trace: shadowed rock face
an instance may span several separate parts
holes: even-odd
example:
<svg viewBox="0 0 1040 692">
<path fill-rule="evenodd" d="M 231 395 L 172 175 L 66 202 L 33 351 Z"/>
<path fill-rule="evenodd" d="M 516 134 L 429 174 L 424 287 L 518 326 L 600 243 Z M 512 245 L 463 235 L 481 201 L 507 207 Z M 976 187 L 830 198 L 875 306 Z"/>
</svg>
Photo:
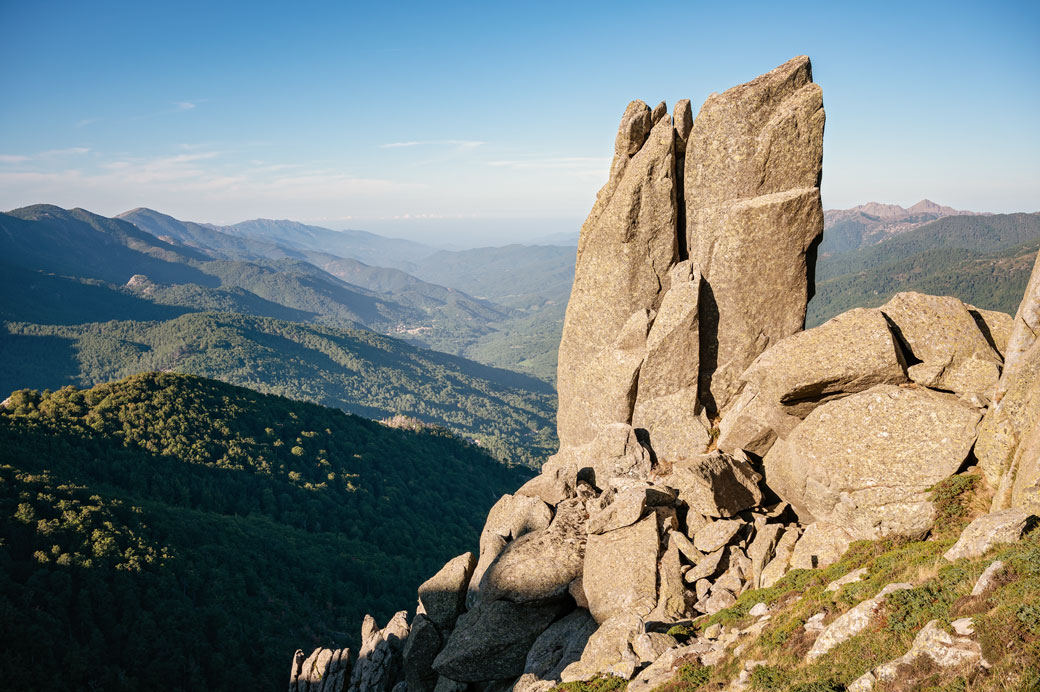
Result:
<svg viewBox="0 0 1040 692">
<path fill-rule="evenodd" d="M 521 675 L 524 671 L 527 654 L 539 635 L 569 608 L 565 601 L 553 601 L 541 604 L 518 604 L 503 600 L 482 602 L 461 616 L 442 650 L 433 663 L 434 670 L 453 681 L 472 682 L 498 680 Z"/>
<path fill-rule="evenodd" d="M 928 387 L 974 396 L 977 401 L 985 402 L 992 398 L 1001 370 L 1001 358 L 987 340 L 967 306 L 957 299 L 949 296 L 933 296 L 912 292 L 898 293 L 880 309 L 892 323 L 914 358 L 920 362 L 909 367 L 908 374 L 913 381 Z"/>
</svg>

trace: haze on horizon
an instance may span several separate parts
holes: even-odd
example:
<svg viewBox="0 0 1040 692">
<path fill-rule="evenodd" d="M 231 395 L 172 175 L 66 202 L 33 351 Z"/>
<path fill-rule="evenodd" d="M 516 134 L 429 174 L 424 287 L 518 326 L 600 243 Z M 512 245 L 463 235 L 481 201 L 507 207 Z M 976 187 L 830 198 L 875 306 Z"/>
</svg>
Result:
<svg viewBox="0 0 1040 692">
<path fill-rule="evenodd" d="M 690 98 L 696 110 L 708 94 L 748 80 L 799 54 L 810 55 L 827 111 L 823 189 L 825 208 L 844 208 L 872 201 L 908 206 L 924 198 L 960 209 L 1001 212 L 1040 210 L 1040 136 L 1035 125 L 1040 106 L 1040 8 L 1034 2 L 873 4 L 856 7 L 816 1 L 797 5 L 668 3 L 638 14 L 622 3 L 529 3 L 522 6 L 410 3 L 377 8 L 366 4 L 198 3 L 50 3 L 0 4 L 0 22 L 9 29 L 0 50 L 0 81 L 6 101 L 0 109 L 0 209 L 47 202 L 112 215 L 143 205 L 186 220 L 229 224 L 253 217 L 288 218 L 333 228 L 358 228 L 435 244 L 497 244 L 576 232 L 606 177 L 618 118 L 633 97 L 654 103 Z"/>
</svg>

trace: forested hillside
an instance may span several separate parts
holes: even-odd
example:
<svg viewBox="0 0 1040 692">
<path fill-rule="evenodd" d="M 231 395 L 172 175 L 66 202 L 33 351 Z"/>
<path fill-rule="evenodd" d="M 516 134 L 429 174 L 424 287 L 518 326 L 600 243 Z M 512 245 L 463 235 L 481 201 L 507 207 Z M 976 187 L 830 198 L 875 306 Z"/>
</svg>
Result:
<svg viewBox="0 0 1040 692">
<path fill-rule="evenodd" d="M 555 450 L 554 395 L 550 386 L 520 374 L 490 368 L 464 359 L 418 348 L 366 330 L 346 330 L 250 316 L 221 313 L 190 313 L 165 321 L 114 321 L 62 326 L 9 322 L 0 333 L 0 351 L 5 355 L 5 367 L 0 374 L 0 390 L 7 391 L 20 387 L 55 388 L 68 384 L 90 386 L 144 371 L 167 370 L 209 377 L 258 390 L 332 406 L 373 419 L 402 414 L 444 426 L 480 444 L 499 460 L 536 467 Z"/>
<path fill-rule="evenodd" d="M 1026 285 L 1040 241 L 1040 213 L 978 216 L 953 216 L 937 220 L 874 245 L 847 252 L 821 256 L 816 270 L 816 294 L 808 306 L 807 327 L 815 326 L 838 314 L 854 307 L 875 307 L 885 303 L 894 293 L 911 290 L 938 295 L 952 295 L 978 307 L 1014 314 Z M 825 239 L 834 229 L 825 230 Z"/>
<path fill-rule="evenodd" d="M 284 684 L 285 664 L 297 646 L 337 643 L 356 647 L 357 627 L 365 611 L 384 621 L 396 606 L 414 599 L 416 586 L 449 556 L 469 550 L 494 499 L 525 481 L 525 471 L 503 467 L 479 449 L 435 428 L 395 429 L 337 411 L 194 377 L 149 373 L 86 390 L 66 388 L 53 393 L 19 390 L 0 409 L 0 601 L 0 675 L 9 689 L 273 689 Z"/>
</svg>

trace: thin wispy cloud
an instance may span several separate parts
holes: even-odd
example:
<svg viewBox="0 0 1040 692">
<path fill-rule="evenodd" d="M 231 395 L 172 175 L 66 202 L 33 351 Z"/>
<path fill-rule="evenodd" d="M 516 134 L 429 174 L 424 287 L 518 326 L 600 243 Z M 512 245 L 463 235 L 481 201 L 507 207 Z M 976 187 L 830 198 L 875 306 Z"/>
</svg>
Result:
<svg viewBox="0 0 1040 692">
<path fill-rule="evenodd" d="M 199 104 L 207 102 L 209 99 L 192 99 L 194 100 L 174 101 L 168 102 L 171 107 L 161 110 L 137 115 L 123 119 L 123 122 L 132 122 L 179 113 L 195 110 Z"/>
<path fill-rule="evenodd" d="M 283 164 L 230 161 L 224 152 L 214 150 L 181 153 L 154 157 L 126 157 L 105 161 L 90 169 L 68 168 L 61 170 L 28 170 L 0 171 L 0 188 L 31 198 L 56 199 L 70 192 L 112 198 L 125 198 L 129 205 L 140 199 L 174 198 L 184 195 L 226 201 L 242 201 L 249 204 L 276 202 L 317 202 L 332 199 L 362 199 L 399 195 L 410 190 L 422 189 L 425 185 L 402 183 L 390 180 L 358 177 L 338 170 L 309 167 L 302 164 Z M 29 157 L 2 155 L 0 161 L 23 162 Z"/>
<path fill-rule="evenodd" d="M 102 120 L 102 118 L 97 117 L 93 118 L 88 118 L 77 121 L 75 125 L 76 128 L 82 128 Z"/>
<path fill-rule="evenodd" d="M 69 147 L 71 148 L 53 149 L 31 154 L 0 154 L 0 164 L 14 164 L 27 163 L 38 160 L 74 155 L 81 155 L 89 153 L 90 149 L 86 147 Z"/>
<path fill-rule="evenodd" d="M 80 155 L 89 153 L 90 149 L 86 147 L 69 147 L 71 148 L 54 149 L 41 152 L 36 156 L 41 157 L 48 157 L 70 155 Z"/>
<path fill-rule="evenodd" d="M 467 140 L 458 140 L 450 139 L 448 140 L 405 141 L 387 143 L 379 145 L 379 148 L 401 148 L 432 145 L 444 145 L 453 146 L 462 149 L 474 149 L 487 143 L 483 141 Z"/>
<path fill-rule="evenodd" d="M 609 166 L 611 159 L 604 157 L 547 157 L 545 158 L 537 158 L 489 161 L 488 165 L 496 167 L 523 168 L 538 168 L 542 169 L 551 168 L 555 169 L 578 168 L 593 166 Z"/>
<path fill-rule="evenodd" d="M 487 165 L 498 168 L 503 168 L 524 171 L 553 171 L 569 176 L 584 177 L 604 177 L 608 174 L 611 159 L 607 157 L 532 157 L 519 159 L 487 161 Z"/>
</svg>

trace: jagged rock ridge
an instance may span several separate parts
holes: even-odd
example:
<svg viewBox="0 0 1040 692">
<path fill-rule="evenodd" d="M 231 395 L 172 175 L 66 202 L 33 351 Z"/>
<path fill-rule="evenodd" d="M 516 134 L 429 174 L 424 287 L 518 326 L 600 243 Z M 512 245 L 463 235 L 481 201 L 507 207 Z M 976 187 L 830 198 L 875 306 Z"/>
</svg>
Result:
<svg viewBox="0 0 1040 692">
<path fill-rule="evenodd" d="M 610 175 L 583 227 L 559 359 L 559 451 L 532 480 L 494 505 L 479 540 L 479 554 L 458 556 L 419 590 L 419 606 L 396 670 L 397 650 L 385 642 L 376 647 L 371 621 L 351 684 L 361 692 L 545 691 L 559 683 L 610 673 L 632 681 L 632 690 L 650 690 L 680 657 L 694 655 L 706 666 L 720 659 L 739 636 L 707 637 L 682 647 L 667 628 L 731 606 L 743 591 L 773 585 L 792 568 L 815 568 L 835 562 L 853 539 L 927 534 L 935 518 L 927 489 L 971 463 L 977 437 L 984 450 L 978 457 L 992 483 L 1003 486 L 994 508 L 1038 502 L 1040 378 L 1040 268 L 1016 318 L 980 310 L 950 298 L 901 293 L 880 309 L 850 311 L 815 329 L 802 331 L 823 219 L 820 192 L 824 112 L 808 58 L 799 57 L 746 84 L 709 97 L 695 120 L 686 100 L 669 117 L 665 106 L 632 101 L 621 118 Z M 821 648 L 867 626 L 881 598 L 902 585 L 893 585 L 817 638 Z M 944 635 L 922 634 L 919 649 L 929 653 Z M 972 541 L 1000 540 L 984 521 Z M 406 628 L 399 612 L 388 629 Z M 386 672 L 358 677 L 358 669 Z"/>
</svg>

